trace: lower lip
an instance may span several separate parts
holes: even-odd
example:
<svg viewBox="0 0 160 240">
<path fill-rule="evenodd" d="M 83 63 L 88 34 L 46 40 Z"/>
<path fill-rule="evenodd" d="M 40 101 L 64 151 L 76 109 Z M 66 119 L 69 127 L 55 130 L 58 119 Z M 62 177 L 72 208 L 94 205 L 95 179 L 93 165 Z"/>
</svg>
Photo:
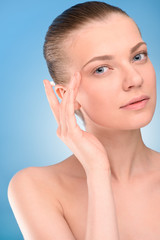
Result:
<svg viewBox="0 0 160 240">
<path fill-rule="evenodd" d="M 124 109 L 136 110 L 143 109 L 149 100 L 150 99 L 146 99 L 144 100 L 143 100 L 139 102 L 125 106 L 126 107 L 121 107 Z"/>
</svg>

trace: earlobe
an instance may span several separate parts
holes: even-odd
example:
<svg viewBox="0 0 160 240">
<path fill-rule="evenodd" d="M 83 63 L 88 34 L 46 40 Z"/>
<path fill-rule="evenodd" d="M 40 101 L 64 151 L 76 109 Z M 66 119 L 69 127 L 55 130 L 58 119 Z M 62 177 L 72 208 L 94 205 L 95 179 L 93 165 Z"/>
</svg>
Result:
<svg viewBox="0 0 160 240">
<path fill-rule="evenodd" d="M 81 107 L 81 105 L 76 101 L 74 104 L 74 108 L 75 110 L 79 110 Z"/>
</svg>

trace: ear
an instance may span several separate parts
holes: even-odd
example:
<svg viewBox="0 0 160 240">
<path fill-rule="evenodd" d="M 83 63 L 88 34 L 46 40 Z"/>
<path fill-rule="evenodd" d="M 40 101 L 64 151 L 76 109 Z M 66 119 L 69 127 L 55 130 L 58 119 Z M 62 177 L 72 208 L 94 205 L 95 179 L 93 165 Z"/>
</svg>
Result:
<svg viewBox="0 0 160 240">
<path fill-rule="evenodd" d="M 63 97 L 67 89 L 67 87 L 66 86 L 57 84 L 56 86 L 55 84 L 55 89 L 56 93 L 60 99 L 63 99 Z M 77 110 L 79 110 L 81 107 L 80 103 L 76 101 L 75 101 L 74 105 L 74 109 Z"/>
<path fill-rule="evenodd" d="M 56 93 L 58 96 L 58 97 L 62 99 L 64 95 L 64 94 L 66 91 L 67 87 L 66 87 L 62 85 L 57 84 L 56 86 L 55 84 L 55 89 Z"/>
</svg>

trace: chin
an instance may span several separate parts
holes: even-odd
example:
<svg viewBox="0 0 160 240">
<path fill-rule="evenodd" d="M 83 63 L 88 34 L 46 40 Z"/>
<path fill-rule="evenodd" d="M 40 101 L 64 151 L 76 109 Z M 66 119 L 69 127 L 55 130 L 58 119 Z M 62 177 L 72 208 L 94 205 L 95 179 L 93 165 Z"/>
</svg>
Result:
<svg viewBox="0 0 160 240">
<path fill-rule="evenodd" d="M 152 117 L 147 119 L 142 119 L 142 120 L 136 123 L 131 124 L 130 129 L 139 129 L 144 127 L 150 123 L 152 119 Z"/>
<path fill-rule="evenodd" d="M 128 130 L 129 128 L 132 129 L 139 129 L 144 127 L 149 124 L 152 120 L 154 113 L 154 111 L 149 111 L 151 112 L 145 112 L 145 113 L 138 116 L 137 116 L 130 121 L 129 124 L 126 123 L 126 127 L 124 128 L 127 128 L 127 125 L 128 125 Z"/>
</svg>

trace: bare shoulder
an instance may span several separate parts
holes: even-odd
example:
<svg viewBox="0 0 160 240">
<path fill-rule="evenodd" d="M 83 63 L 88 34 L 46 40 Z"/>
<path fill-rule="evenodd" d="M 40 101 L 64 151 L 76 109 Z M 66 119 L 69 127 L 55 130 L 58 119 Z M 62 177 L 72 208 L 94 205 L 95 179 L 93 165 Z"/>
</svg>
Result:
<svg viewBox="0 0 160 240">
<path fill-rule="evenodd" d="M 60 174 L 56 169 L 56 165 L 55 163 L 55 167 L 51 166 L 39 167 L 31 167 L 25 168 L 17 172 L 12 178 L 9 183 L 8 188 L 8 197 L 12 210 L 16 212 L 19 207 L 24 203 L 21 202 L 26 202 L 26 204 L 29 198 L 32 202 L 37 201 L 38 197 L 39 199 L 43 199 L 46 204 L 49 202 L 54 201 L 54 203 L 59 210 L 62 210 L 60 205 L 58 203 L 58 188 L 59 184 L 58 183 L 60 180 Z"/>
<path fill-rule="evenodd" d="M 64 160 L 56 164 L 42 167 L 29 167 L 21 170 L 14 175 L 11 180 L 8 187 L 8 198 L 11 205 L 14 205 L 14 197 L 19 194 L 24 194 L 25 196 L 27 190 L 27 197 L 34 198 L 35 194 L 44 199 L 44 201 L 49 202 L 54 201 L 58 204 L 63 197 L 63 192 L 67 184 L 72 186 L 74 182 L 78 179 L 85 179 L 85 173 L 83 168 L 79 162 L 72 154 L 71 156 Z M 60 203 L 57 207 L 62 210 Z"/>
<path fill-rule="evenodd" d="M 9 184 L 8 189 L 8 195 L 17 187 L 20 185 L 27 186 L 28 184 L 33 187 L 35 186 L 37 190 L 38 189 L 40 188 L 42 192 L 42 189 L 56 191 L 58 188 L 66 178 L 78 177 L 80 175 L 77 175 L 83 173 L 83 172 L 82 168 L 72 155 L 66 159 L 60 162 L 53 165 L 46 166 L 40 167 L 31 167 L 25 168 L 17 172 L 12 178 Z"/>
<path fill-rule="evenodd" d="M 42 167 L 31 167 L 21 170 L 14 175 L 11 180 L 8 187 L 8 198 L 15 217 L 25 239 L 65 239 L 65 236 L 68 236 L 67 239 L 74 239 L 72 234 L 64 218 L 64 214 L 60 199 L 62 199 L 63 195 L 63 186 L 66 181 L 71 183 L 73 181 L 70 179 L 75 179 L 78 173 L 83 172 L 79 164 L 71 156 L 59 163 L 53 165 Z M 73 171 L 77 169 L 77 173 Z M 54 228 L 53 226 L 58 226 Z"/>
</svg>

